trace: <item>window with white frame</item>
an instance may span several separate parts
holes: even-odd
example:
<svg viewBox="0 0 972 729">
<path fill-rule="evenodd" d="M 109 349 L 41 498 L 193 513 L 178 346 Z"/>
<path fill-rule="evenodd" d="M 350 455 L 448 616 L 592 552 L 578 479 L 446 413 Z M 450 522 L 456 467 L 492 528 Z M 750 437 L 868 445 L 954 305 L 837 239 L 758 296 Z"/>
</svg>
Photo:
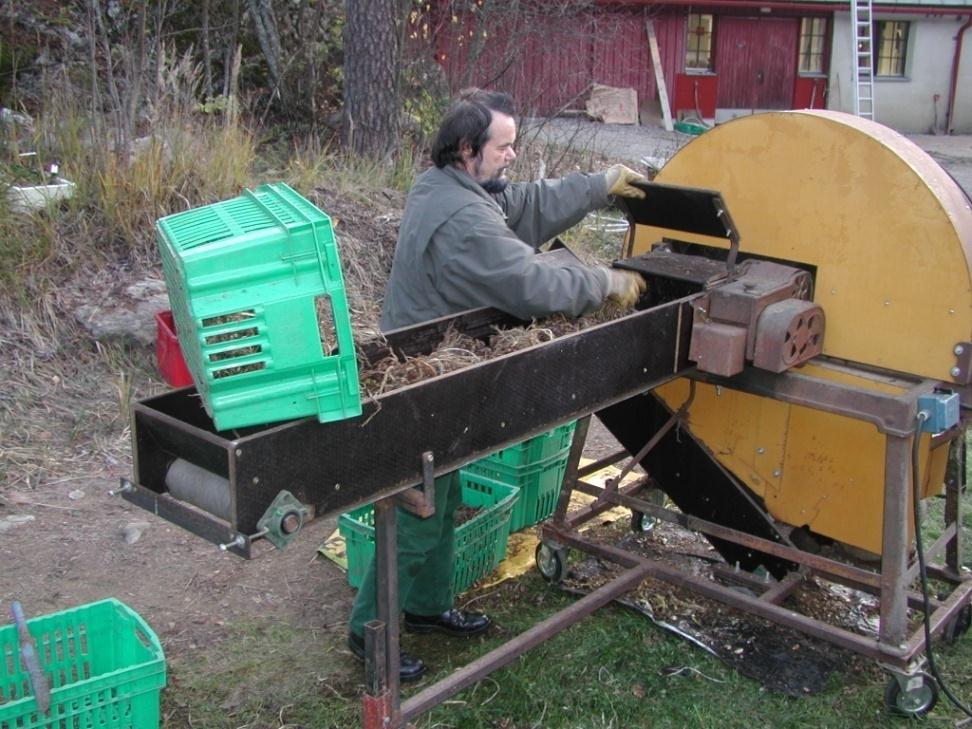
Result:
<svg viewBox="0 0 972 729">
<path fill-rule="evenodd" d="M 910 23 L 906 21 L 877 21 L 874 26 L 874 43 L 875 47 L 874 64 L 874 72 L 876 77 L 901 77 L 905 76 L 908 40 Z"/>
</svg>

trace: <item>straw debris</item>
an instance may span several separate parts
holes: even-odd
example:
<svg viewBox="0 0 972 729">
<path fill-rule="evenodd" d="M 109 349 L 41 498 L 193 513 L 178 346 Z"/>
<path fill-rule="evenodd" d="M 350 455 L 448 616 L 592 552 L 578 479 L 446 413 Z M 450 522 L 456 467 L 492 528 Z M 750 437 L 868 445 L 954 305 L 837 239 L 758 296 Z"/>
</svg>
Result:
<svg viewBox="0 0 972 729">
<path fill-rule="evenodd" d="M 363 392 L 373 398 L 385 393 L 420 381 L 479 364 L 488 360 L 552 341 L 558 338 L 622 316 L 625 312 L 614 305 L 606 305 L 594 313 L 576 319 L 558 315 L 520 327 L 506 329 L 494 328 L 494 333 L 484 342 L 449 328 L 436 349 L 426 355 L 397 358 L 392 352 L 375 362 L 371 362 L 359 354 L 359 381 Z M 356 343 L 356 348 L 359 353 L 384 342 L 380 337 Z"/>
</svg>

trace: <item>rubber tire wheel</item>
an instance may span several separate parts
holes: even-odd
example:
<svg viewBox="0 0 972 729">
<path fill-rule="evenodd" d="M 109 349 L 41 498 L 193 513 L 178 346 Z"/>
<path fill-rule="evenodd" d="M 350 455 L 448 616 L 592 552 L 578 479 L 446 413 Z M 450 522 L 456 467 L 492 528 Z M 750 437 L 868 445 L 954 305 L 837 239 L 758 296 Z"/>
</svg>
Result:
<svg viewBox="0 0 972 729">
<path fill-rule="evenodd" d="M 632 510 L 630 523 L 631 531 L 637 533 L 645 533 L 651 531 L 658 524 L 660 520 L 650 515 L 636 510 Z M 645 499 L 654 505 L 660 506 L 664 506 L 667 499 L 666 493 L 657 488 L 653 488 L 646 494 Z"/>
<path fill-rule="evenodd" d="M 954 643 L 960 639 L 969 629 L 972 624 L 972 604 L 965 604 L 956 614 L 944 627 L 942 634 L 942 639 L 945 643 L 950 644 Z"/>
<path fill-rule="evenodd" d="M 937 703 L 939 695 L 939 689 L 936 681 L 929 675 L 921 674 L 922 683 L 921 687 L 912 693 L 918 695 L 914 697 L 914 701 L 909 701 L 906 694 L 902 692 L 899 682 L 895 677 L 891 677 L 886 687 L 884 700 L 886 708 L 892 713 L 900 716 L 913 717 L 922 717 L 929 713 Z"/>
<path fill-rule="evenodd" d="M 535 552 L 536 566 L 542 577 L 547 581 L 553 584 L 559 584 L 563 579 L 566 573 L 566 562 L 567 550 L 563 548 L 556 549 L 542 542 L 537 545 Z"/>
<path fill-rule="evenodd" d="M 631 531 L 637 533 L 646 533 L 651 531 L 657 524 L 657 518 L 639 511 L 632 510 L 630 525 Z"/>
</svg>

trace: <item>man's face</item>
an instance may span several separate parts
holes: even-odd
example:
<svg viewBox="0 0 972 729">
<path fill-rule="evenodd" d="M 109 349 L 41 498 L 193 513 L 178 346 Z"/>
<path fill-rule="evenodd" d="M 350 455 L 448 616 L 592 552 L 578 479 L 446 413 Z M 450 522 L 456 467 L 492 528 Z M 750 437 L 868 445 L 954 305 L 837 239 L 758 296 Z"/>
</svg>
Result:
<svg viewBox="0 0 972 729">
<path fill-rule="evenodd" d="M 505 170 L 515 159 L 514 143 L 516 138 L 516 124 L 514 118 L 499 112 L 493 111 L 488 133 L 488 139 L 481 147 L 477 156 L 468 151 L 463 153 L 463 166 L 466 172 L 489 191 L 500 191 L 505 185 Z"/>
</svg>

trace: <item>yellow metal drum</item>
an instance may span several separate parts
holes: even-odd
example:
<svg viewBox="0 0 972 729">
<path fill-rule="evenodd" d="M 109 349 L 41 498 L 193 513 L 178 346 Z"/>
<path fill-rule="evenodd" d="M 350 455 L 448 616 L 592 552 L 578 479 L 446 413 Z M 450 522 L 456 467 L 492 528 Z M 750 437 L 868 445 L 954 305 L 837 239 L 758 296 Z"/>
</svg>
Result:
<svg viewBox="0 0 972 729">
<path fill-rule="evenodd" d="M 956 364 L 955 345 L 972 340 L 972 206 L 958 185 L 925 153 L 906 138 L 879 124 L 836 112 L 802 111 L 762 114 L 738 119 L 706 132 L 679 151 L 656 176 L 658 182 L 719 190 L 741 236 L 740 251 L 811 265 L 815 270 L 814 300 L 824 308 L 827 320 L 823 354 L 879 370 L 872 378 L 843 373 L 837 368 L 806 365 L 801 372 L 890 393 L 902 389 L 894 373 L 951 382 Z M 775 519 L 880 554 L 884 483 L 884 435 L 864 422 L 729 390 L 700 385 L 689 415 L 689 426 L 721 463 L 761 497 Z M 939 490 L 945 469 L 945 448 L 931 452 L 927 441 L 922 449 L 922 492 L 926 494 Z M 634 232 L 632 253 L 639 255 L 664 236 L 725 247 L 728 243 L 641 226 Z M 684 400 L 685 383 L 676 382 L 658 392 L 671 407 Z"/>
</svg>

